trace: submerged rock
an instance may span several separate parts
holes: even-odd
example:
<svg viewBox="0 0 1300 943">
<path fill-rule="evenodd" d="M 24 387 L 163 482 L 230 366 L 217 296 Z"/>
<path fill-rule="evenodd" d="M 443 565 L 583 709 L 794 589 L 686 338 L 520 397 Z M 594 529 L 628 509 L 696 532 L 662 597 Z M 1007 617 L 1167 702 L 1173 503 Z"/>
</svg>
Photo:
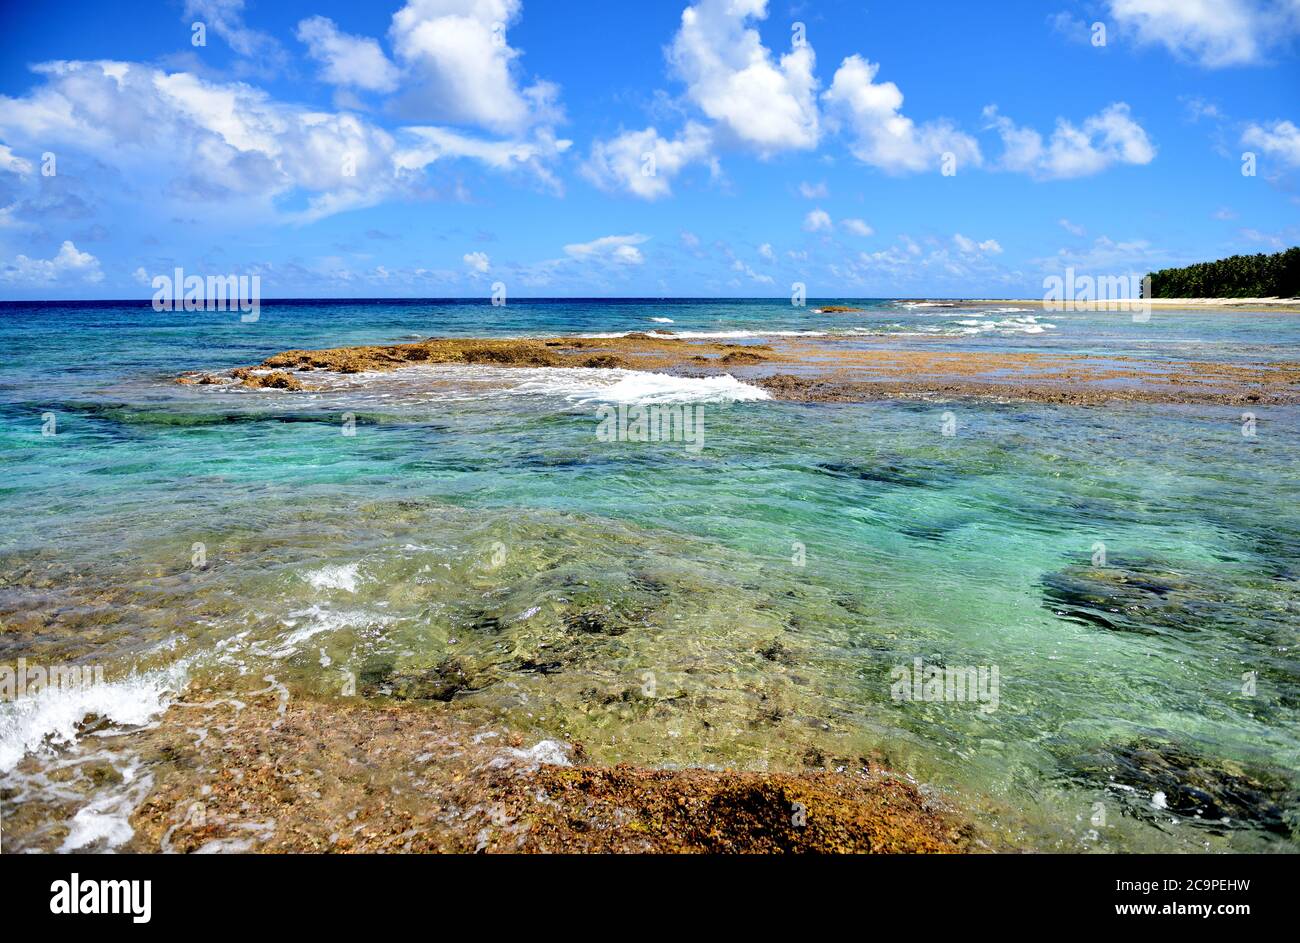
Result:
<svg viewBox="0 0 1300 943">
<path fill-rule="evenodd" d="M 589 634 L 598 634 L 615 636 L 625 634 L 629 628 L 624 624 L 620 624 L 608 610 L 593 609 L 570 614 L 564 618 L 566 627 L 573 631 Z"/>
<path fill-rule="evenodd" d="M 1125 744 L 1100 748 L 1066 760 L 1066 767 L 1076 777 L 1119 787 L 1114 791 L 1128 813 L 1148 820 L 1162 814 L 1173 815 L 1192 823 L 1225 828 L 1256 828 L 1284 835 L 1293 833 L 1298 796 L 1281 774 L 1248 769 L 1231 761 L 1200 756 L 1179 745 L 1145 738 Z"/>
<path fill-rule="evenodd" d="M 359 678 L 358 693 L 366 697 L 389 697 L 401 701 L 432 701 L 449 702 L 458 695 L 480 689 L 490 682 L 472 676 L 460 659 L 447 658 L 434 667 L 426 669 L 396 669 L 391 665 L 372 667 L 362 672 Z"/>
<path fill-rule="evenodd" d="M 134 735 L 133 746 L 150 759 L 155 785 L 130 818 L 135 832 L 127 851 L 210 851 L 232 837 L 261 852 L 333 852 L 928 853 L 958 852 L 978 847 L 971 826 L 937 804 L 913 784 L 875 771 L 777 773 L 698 769 L 664 770 L 627 766 L 556 765 L 568 761 L 563 743 L 468 723 L 448 714 L 406 706 L 383 708 L 292 699 L 281 712 L 271 697 L 251 701 L 233 717 L 222 712 L 220 729 L 198 742 L 189 728 L 203 720 L 202 709 L 173 707 L 151 728 Z M 189 815 L 195 796 L 203 794 L 203 817 Z M 584 750 L 575 743 L 572 761 L 583 762 Z"/>
<path fill-rule="evenodd" d="M 773 640 L 757 649 L 757 653 L 769 661 L 792 667 L 796 663 L 793 653 L 777 639 Z"/>
<path fill-rule="evenodd" d="M 845 462 L 823 462 L 813 466 L 820 471 L 833 477 L 854 479 L 904 487 L 926 487 L 933 482 L 905 470 L 896 464 L 865 465 Z"/>
<path fill-rule="evenodd" d="M 1045 574 L 1041 580 L 1045 606 L 1059 617 L 1116 631 L 1156 634 L 1167 628 L 1190 632 L 1198 627 L 1194 586 L 1186 578 L 1140 561 L 1115 560 L 1106 567 L 1071 566 L 1055 573 Z M 1203 606 L 1213 602 L 1209 600 L 1200 600 Z"/>
</svg>

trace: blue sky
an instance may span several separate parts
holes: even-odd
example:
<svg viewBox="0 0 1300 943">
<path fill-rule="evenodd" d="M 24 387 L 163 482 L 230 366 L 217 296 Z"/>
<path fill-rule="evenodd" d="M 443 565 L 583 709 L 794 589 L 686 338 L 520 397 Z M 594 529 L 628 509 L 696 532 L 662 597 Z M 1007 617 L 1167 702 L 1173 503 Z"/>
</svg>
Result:
<svg viewBox="0 0 1300 943">
<path fill-rule="evenodd" d="M 499 280 L 511 296 L 788 296 L 792 282 L 805 282 L 810 296 L 1042 296 L 1044 277 L 1066 269 L 1112 275 L 1300 244 L 1300 1 L 1285 0 L 1103 0 L 1099 2 L 891 3 L 710 0 L 628 3 L 542 0 L 418 0 L 366 3 L 211 0 L 5 5 L 0 33 L 0 298 L 149 298 L 151 277 L 180 266 L 189 274 L 260 274 L 263 297 L 485 296 Z M 1255 154 L 1255 175 L 1242 175 L 1243 153 Z"/>
</svg>

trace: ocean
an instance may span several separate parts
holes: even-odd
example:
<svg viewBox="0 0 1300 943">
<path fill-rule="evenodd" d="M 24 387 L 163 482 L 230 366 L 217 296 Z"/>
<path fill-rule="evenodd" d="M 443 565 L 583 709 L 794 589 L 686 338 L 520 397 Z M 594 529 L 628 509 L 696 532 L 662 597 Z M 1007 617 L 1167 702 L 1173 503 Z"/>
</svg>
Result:
<svg viewBox="0 0 1300 943">
<path fill-rule="evenodd" d="M 668 331 L 678 338 L 840 337 L 852 345 L 1231 363 L 1300 360 L 1300 316 L 1262 311 L 1072 312 L 863 299 L 779 300 L 473 300 L 264 301 L 255 323 L 228 312 L 154 312 L 148 303 L 5 303 L 0 306 L 0 666 L 94 667 L 95 684 L 12 693 L 0 703 L 0 798 L 5 850 L 110 850 L 130 842 L 129 815 L 149 791 L 149 759 L 133 752 L 132 737 L 201 680 L 327 703 L 365 700 L 501 723 L 532 738 L 581 743 L 594 763 L 782 771 L 873 763 L 910 778 L 971 817 L 999 846 L 1050 851 L 1300 851 L 1300 477 L 1296 475 L 1300 407 L 1117 403 L 1094 407 L 957 398 L 814 404 L 778 401 L 742 378 L 655 375 L 629 370 L 436 365 L 332 376 L 313 392 L 176 384 L 178 373 L 246 367 L 285 349 L 402 342 L 429 337 L 538 337 Z M 653 404 L 664 434 L 637 432 L 638 408 Z"/>
</svg>

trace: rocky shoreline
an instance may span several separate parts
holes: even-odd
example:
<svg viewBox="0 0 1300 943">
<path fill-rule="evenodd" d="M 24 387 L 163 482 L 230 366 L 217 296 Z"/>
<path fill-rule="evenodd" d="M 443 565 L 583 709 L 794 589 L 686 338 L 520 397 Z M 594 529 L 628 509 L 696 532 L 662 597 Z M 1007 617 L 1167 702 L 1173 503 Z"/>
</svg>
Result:
<svg viewBox="0 0 1300 943">
<path fill-rule="evenodd" d="M 915 785 L 861 760 L 855 768 L 782 773 L 587 765 L 582 747 L 543 740 L 526 749 L 523 737 L 434 710 L 278 699 L 274 694 L 232 702 L 214 691 L 190 692 L 185 703 L 172 706 L 156 727 L 132 736 L 133 745 L 155 777 L 155 786 L 131 817 L 131 851 L 562 853 L 950 853 L 983 849 L 971 826 Z"/>
<path fill-rule="evenodd" d="M 728 343 L 675 337 L 671 334 L 635 332 L 615 337 L 565 337 L 532 339 L 432 338 L 417 343 L 284 351 L 266 359 L 257 367 L 243 367 L 226 374 L 186 373 L 176 379 L 183 384 L 276 389 L 291 392 L 312 391 L 312 375 L 319 371 L 350 374 L 432 364 L 629 369 L 705 377 L 725 373 L 767 389 L 776 399 L 799 402 L 861 402 L 882 399 L 970 398 L 1080 405 L 1119 403 L 1193 403 L 1237 406 L 1300 403 L 1300 364 L 1288 362 L 1217 363 L 1021 352 L 992 354 L 944 349 L 937 345 L 864 347 L 860 337 L 774 337 L 749 343 Z"/>
</svg>

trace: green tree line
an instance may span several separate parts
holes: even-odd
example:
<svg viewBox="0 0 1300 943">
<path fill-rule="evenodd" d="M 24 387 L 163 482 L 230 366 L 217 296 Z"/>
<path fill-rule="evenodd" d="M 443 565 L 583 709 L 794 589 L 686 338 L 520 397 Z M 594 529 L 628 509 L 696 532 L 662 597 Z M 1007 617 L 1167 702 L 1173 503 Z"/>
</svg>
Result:
<svg viewBox="0 0 1300 943">
<path fill-rule="evenodd" d="M 1300 296 L 1300 246 L 1273 254 L 1237 255 L 1211 262 L 1199 263 L 1184 267 L 1163 269 L 1148 274 L 1151 280 L 1151 298 L 1293 297 Z"/>
</svg>

